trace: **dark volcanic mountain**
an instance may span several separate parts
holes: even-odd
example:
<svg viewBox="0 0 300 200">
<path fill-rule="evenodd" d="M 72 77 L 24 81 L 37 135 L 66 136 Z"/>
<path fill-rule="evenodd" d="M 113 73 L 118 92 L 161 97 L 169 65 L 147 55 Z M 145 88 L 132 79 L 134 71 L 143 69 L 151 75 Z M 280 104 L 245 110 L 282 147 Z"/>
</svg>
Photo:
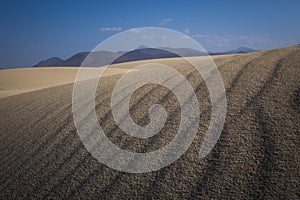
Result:
<svg viewBox="0 0 300 200">
<path fill-rule="evenodd" d="M 170 47 L 152 48 L 148 47 L 143 45 L 132 51 L 126 52 L 111 52 L 107 51 L 85 52 L 81 52 L 76 54 L 65 60 L 57 57 L 50 58 L 42 61 L 32 67 L 62 66 L 81 66 L 82 64 L 86 66 L 103 66 L 108 65 L 112 63 L 118 63 L 134 61 L 143 60 L 163 58 L 185 57 L 196 56 L 200 56 L 207 55 L 207 53 L 198 51 L 198 50 L 187 48 L 170 48 Z M 249 48 L 241 47 L 235 50 L 225 52 L 209 53 L 209 55 L 234 54 L 241 53 L 255 52 L 255 50 Z M 82 62 L 85 60 L 85 63 Z"/>
<path fill-rule="evenodd" d="M 234 54 L 249 53 L 258 51 L 250 48 L 244 47 L 240 47 L 234 50 L 231 50 L 223 52 L 212 52 L 208 54 L 212 55 L 216 55 L 229 54 Z"/>
<path fill-rule="evenodd" d="M 141 46 L 133 51 L 125 52 L 111 52 L 107 51 L 85 52 L 81 52 L 76 54 L 65 60 L 56 57 L 41 61 L 33 67 L 59 66 L 81 66 L 82 64 L 86 66 L 104 66 L 113 63 L 117 63 L 128 62 L 132 61 L 153 59 L 162 58 L 170 58 L 184 56 L 196 56 L 207 55 L 203 52 L 200 52 L 196 50 L 187 48 L 171 48 L 167 47 L 159 48 L 150 48 L 146 46 Z M 85 60 L 85 63 L 82 62 Z"/>
<path fill-rule="evenodd" d="M 181 56 L 177 54 L 170 51 L 165 50 L 161 49 L 151 48 L 139 48 L 132 51 L 126 53 L 116 59 L 113 63 L 119 63 L 132 61 L 143 60 L 153 59 L 162 58 L 170 58 L 179 57 Z"/>
<path fill-rule="evenodd" d="M 255 50 L 250 48 L 244 47 L 241 47 L 237 48 L 237 49 L 225 52 L 225 53 L 230 54 L 234 54 L 245 53 L 249 53 L 257 51 L 258 50 Z"/>
<path fill-rule="evenodd" d="M 64 60 L 60 58 L 56 57 L 51 57 L 53 58 L 50 58 L 46 60 L 44 60 L 40 62 L 36 65 L 34 67 L 49 66 L 62 66 L 64 62 Z"/>
<path fill-rule="evenodd" d="M 85 63 L 90 66 L 103 66 L 109 64 L 111 60 L 117 59 L 120 55 L 121 57 L 122 53 L 109 52 L 105 51 L 99 51 L 97 52 L 81 52 L 76 54 L 65 60 L 59 59 L 61 58 L 51 58 L 40 62 L 34 66 L 32 67 L 37 67 L 58 66 L 80 66 L 87 57 L 89 55 L 88 59 Z"/>
</svg>

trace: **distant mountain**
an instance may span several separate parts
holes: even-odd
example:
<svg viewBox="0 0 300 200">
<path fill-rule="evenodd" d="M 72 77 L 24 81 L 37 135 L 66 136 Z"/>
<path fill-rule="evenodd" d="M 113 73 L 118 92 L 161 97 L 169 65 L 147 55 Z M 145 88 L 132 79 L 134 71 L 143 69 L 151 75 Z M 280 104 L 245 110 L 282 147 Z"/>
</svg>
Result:
<svg viewBox="0 0 300 200">
<path fill-rule="evenodd" d="M 212 52 L 208 54 L 213 55 L 217 55 L 230 54 L 234 54 L 249 53 L 258 51 L 250 48 L 244 47 L 241 47 L 237 48 L 238 49 L 222 52 Z"/>
<path fill-rule="evenodd" d="M 201 52 L 197 50 L 189 48 L 175 48 L 165 47 L 161 47 L 161 49 L 172 52 L 181 56 L 183 57 L 200 56 L 207 55 L 209 54 L 205 52 Z"/>
<path fill-rule="evenodd" d="M 169 58 L 180 57 L 179 55 L 170 51 L 165 50 L 161 49 L 151 48 L 139 48 L 132 51 L 126 53 L 121 56 L 115 60 L 114 61 L 113 63 L 119 63 L 133 61 L 144 60 L 162 58 Z"/>
<path fill-rule="evenodd" d="M 62 65 L 64 61 L 63 59 L 57 57 L 53 57 L 45 60 L 43 60 L 33 67 L 46 66 L 62 66 Z"/>
<path fill-rule="evenodd" d="M 167 47 L 159 48 L 151 48 L 143 45 L 132 51 L 126 52 L 111 52 L 107 51 L 85 52 L 81 52 L 76 54 L 65 60 L 55 57 L 44 60 L 33 66 L 34 67 L 60 66 L 80 66 L 83 64 L 87 66 L 101 66 L 108 65 L 113 59 L 113 64 L 116 63 L 128 62 L 133 61 L 144 60 L 162 58 L 171 58 L 185 56 L 200 56 L 206 54 L 193 49 L 183 48 L 171 48 Z M 82 62 L 85 61 L 85 63 Z"/>
<path fill-rule="evenodd" d="M 207 55 L 207 53 L 198 51 L 198 50 L 187 48 L 174 48 L 166 47 L 156 48 L 152 48 L 142 45 L 136 49 L 132 51 L 126 52 L 111 52 L 107 51 L 85 52 L 81 52 L 76 54 L 65 60 L 57 57 L 53 57 L 42 61 L 32 67 L 62 66 L 80 66 L 83 64 L 87 66 L 104 66 L 110 64 L 113 59 L 113 63 L 120 63 L 133 61 L 153 59 L 162 58 L 168 58 L 181 57 L 200 56 Z M 244 47 L 241 47 L 235 50 L 223 52 L 218 52 L 216 53 L 212 52 L 208 53 L 209 55 L 232 54 L 243 53 L 247 53 L 257 51 L 252 49 Z M 85 63 L 82 62 L 85 61 Z"/>
<path fill-rule="evenodd" d="M 110 64 L 110 61 L 113 60 L 117 59 L 118 57 L 122 55 L 122 53 L 120 52 L 116 52 L 99 51 L 95 52 L 81 52 L 76 54 L 65 60 L 58 58 L 50 58 L 46 60 L 42 61 L 32 67 L 37 67 L 58 66 L 80 66 L 87 57 L 89 54 L 88 60 L 84 63 L 88 63 L 89 66 L 102 66 Z"/>
<path fill-rule="evenodd" d="M 230 54 L 247 53 L 249 53 L 257 51 L 257 50 L 252 49 L 250 48 L 244 47 L 240 47 L 238 48 L 237 49 L 225 52 L 225 53 Z"/>
<path fill-rule="evenodd" d="M 64 66 L 78 66 L 79 62 L 81 64 L 87 56 L 88 56 L 89 52 L 81 52 L 79 53 L 78 53 L 72 56 L 64 61 Z"/>
</svg>

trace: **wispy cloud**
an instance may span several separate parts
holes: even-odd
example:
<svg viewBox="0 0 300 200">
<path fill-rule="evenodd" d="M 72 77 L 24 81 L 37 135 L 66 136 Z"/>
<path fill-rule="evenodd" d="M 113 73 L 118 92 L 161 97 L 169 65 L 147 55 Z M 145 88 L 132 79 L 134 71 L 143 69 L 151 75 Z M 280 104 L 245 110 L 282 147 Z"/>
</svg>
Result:
<svg viewBox="0 0 300 200">
<path fill-rule="evenodd" d="M 122 31 L 122 27 L 104 27 L 100 29 L 100 31 L 105 32 L 118 31 Z"/>
<path fill-rule="evenodd" d="M 171 22 L 172 20 L 173 22 L 173 18 L 168 18 L 163 20 L 157 25 L 162 26 L 160 25 L 165 25 Z"/>
<path fill-rule="evenodd" d="M 187 34 L 191 33 L 190 32 L 190 30 L 186 28 L 185 30 L 184 28 L 184 33 Z"/>
</svg>

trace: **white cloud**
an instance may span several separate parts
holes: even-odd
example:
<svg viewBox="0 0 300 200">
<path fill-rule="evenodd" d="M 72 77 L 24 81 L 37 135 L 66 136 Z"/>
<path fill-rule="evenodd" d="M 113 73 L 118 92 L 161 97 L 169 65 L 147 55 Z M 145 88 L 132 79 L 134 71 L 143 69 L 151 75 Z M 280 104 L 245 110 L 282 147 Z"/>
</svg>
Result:
<svg viewBox="0 0 300 200">
<path fill-rule="evenodd" d="M 173 18 L 168 18 L 163 20 L 157 25 L 162 26 L 160 25 L 165 25 L 171 22 L 172 20 L 173 22 Z"/>
<path fill-rule="evenodd" d="M 191 33 L 190 32 L 190 30 L 186 28 L 185 30 L 184 28 L 184 33 L 187 34 Z"/>
<path fill-rule="evenodd" d="M 122 31 L 122 28 L 120 27 L 104 27 L 100 29 L 102 32 L 118 31 Z"/>
</svg>

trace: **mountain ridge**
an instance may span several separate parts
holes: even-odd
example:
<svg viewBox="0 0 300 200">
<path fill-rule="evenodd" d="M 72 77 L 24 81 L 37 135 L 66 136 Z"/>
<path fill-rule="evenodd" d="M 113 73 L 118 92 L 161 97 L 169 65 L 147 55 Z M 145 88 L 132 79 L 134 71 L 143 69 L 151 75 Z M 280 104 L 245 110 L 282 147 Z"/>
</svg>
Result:
<svg viewBox="0 0 300 200">
<path fill-rule="evenodd" d="M 107 51 L 85 52 L 79 52 L 64 60 L 58 57 L 52 57 L 41 61 L 32 67 L 38 67 L 61 66 L 81 66 L 82 64 L 90 66 L 103 66 L 116 63 L 120 63 L 133 61 L 153 59 L 162 58 L 185 57 L 197 56 L 210 55 L 219 55 L 244 53 L 248 53 L 258 51 L 253 49 L 245 47 L 240 47 L 234 50 L 227 51 L 223 52 L 201 52 L 197 50 L 189 48 L 172 48 L 168 47 L 152 48 L 144 45 L 140 45 L 137 49 L 130 51 L 126 52 L 122 51 L 114 52 Z M 85 61 L 88 55 L 90 57 Z M 114 61 L 111 63 L 112 59 Z"/>
</svg>

